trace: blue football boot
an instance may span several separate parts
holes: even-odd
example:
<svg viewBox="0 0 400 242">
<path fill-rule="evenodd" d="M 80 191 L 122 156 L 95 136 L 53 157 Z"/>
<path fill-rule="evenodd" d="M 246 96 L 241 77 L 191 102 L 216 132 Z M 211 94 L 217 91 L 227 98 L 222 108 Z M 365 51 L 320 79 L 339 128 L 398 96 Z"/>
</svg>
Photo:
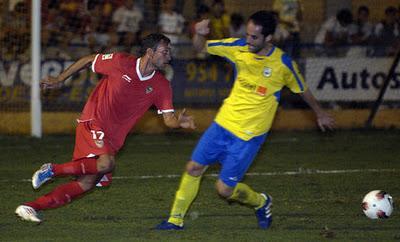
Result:
<svg viewBox="0 0 400 242">
<path fill-rule="evenodd" d="M 272 222 L 272 212 L 271 214 L 272 199 L 271 197 L 263 193 L 260 195 L 264 197 L 266 201 L 264 205 L 260 208 L 255 211 L 256 216 L 258 221 L 258 224 L 261 229 L 267 229 L 271 226 Z"/>
</svg>

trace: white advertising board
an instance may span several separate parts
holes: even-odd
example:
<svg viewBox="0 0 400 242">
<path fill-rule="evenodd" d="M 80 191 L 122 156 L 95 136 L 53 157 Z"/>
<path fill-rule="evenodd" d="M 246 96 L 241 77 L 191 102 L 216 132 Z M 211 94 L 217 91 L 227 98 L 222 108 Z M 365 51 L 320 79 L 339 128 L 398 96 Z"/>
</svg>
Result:
<svg viewBox="0 0 400 242">
<path fill-rule="evenodd" d="M 349 58 L 308 58 L 306 61 L 305 75 L 306 81 L 310 89 L 318 100 L 323 101 L 372 101 L 376 100 L 393 61 L 393 58 Z M 384 100 L 391 101 L 400 101 L 400 67 L 398 66 L 385 94 Z"/>
</svg>

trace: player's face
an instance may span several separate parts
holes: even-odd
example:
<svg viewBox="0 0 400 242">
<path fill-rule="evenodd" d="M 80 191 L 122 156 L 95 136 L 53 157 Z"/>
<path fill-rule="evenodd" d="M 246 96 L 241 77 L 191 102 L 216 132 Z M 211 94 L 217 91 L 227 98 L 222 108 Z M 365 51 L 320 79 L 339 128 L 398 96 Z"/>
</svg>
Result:
<svg viewBox="0 0 400 242">
<path fill-rule="evenodd" d="M 154 53 L 152 60 L 153 65 L 158 69 L 164 69 L 167 64 L 171 61 L 171 48 L 170 44 L 167 44 L 163 42 L 161 42 L 158 46 Z"/>
<path fill-rule="evenodd" d="M 252 21 L 248 21 L 247 27 L 246 42 L 247 42 L 249 51 L 253 53 L 257 53 L 267 46 L 267 42 L 265 37 L 262 33 L 262 26 L 254 24 Z"/>
</svg>

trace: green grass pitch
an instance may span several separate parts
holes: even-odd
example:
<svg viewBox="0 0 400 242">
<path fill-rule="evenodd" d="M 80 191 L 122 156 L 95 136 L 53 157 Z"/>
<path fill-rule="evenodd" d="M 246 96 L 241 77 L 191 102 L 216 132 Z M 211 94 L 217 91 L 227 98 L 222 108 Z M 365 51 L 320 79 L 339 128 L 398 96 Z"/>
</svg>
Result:
<svg viewBox="0 0 400 242">
<path fill-rule="evenodd" d="M 371 190 L 384 189 L 393 196 L 395 204 L 400 203 L 400 131 L 391 130 L 387 131 L 339 131 L 326 135 L 316 132 L 274 132 L 270 135 L 244 181 L 258 191 L 268 192 L 274 199 L 273 213 L 274 219 L 271 229 L 265 231 L 257 229 L 254 213 L 251 209 L 235 204 L 229 205 L 217 196 L 214 187 L 218 166 L 210 168 L 203 179 L 200 191 L 186 218 L 184 231 L 155 231 L 150 229 L 167 217 L 179 180 L 179 176 L 199 137 L 195 134 L 170 133 L 163 135 L 130 135 L 124 148 L 117 157 L 117 165 L 112 186 L 108 188 L 98 189 L 64 207 L 42 212 L 44 222 L 40 225 L 22 221 L 15 217 L 14 210 L 21 202 L 30 200 L 49 191 L 60 182 L 64 182 L 71 178 L 58 179 L 44 186 L 37 191 L 33 190 L 29 181 L 34 171 L 44 162 L 63 163 L 71 158 L 74 140 L 73 136 L 50 136 L 39 140 L 23 137 L 0 137 L 0 178 L 1 198 L 0 221 L 0 241 L 400 241 L 400 212 L 396 206 L 391 217 L 385 220 L 369 220 L 361 211 L 361 201 L 364 195 Z"/>
</svg>

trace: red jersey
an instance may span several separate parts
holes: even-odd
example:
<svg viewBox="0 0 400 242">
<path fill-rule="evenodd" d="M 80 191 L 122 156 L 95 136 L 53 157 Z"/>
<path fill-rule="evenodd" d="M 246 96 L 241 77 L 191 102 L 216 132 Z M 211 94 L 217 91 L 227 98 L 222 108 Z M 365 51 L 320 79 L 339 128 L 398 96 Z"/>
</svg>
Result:
<svg viewBox="0 0 400 242">
<path fill-rule="evenodd" d="M 109 142 L 111 147 L 115 152 L 119 150 L 124 143 L 126 136 L 138 120 L 154 104 L 160 112 L 174 112 L 172 101 L 172 90 L 169 82 L 159 71 L 154 71 L 151 75 L 144 77 L 141 74 L 139 68 L 140 58 L 124 53 L 115 53 L 113 54 L 98 54 L 92 64 L 92 70 L 97 73 L 104 75 L 90 96 L 78 121 L 81 122 L 92 121 L 104 131 L 106 137 Z"/>
</svg>

